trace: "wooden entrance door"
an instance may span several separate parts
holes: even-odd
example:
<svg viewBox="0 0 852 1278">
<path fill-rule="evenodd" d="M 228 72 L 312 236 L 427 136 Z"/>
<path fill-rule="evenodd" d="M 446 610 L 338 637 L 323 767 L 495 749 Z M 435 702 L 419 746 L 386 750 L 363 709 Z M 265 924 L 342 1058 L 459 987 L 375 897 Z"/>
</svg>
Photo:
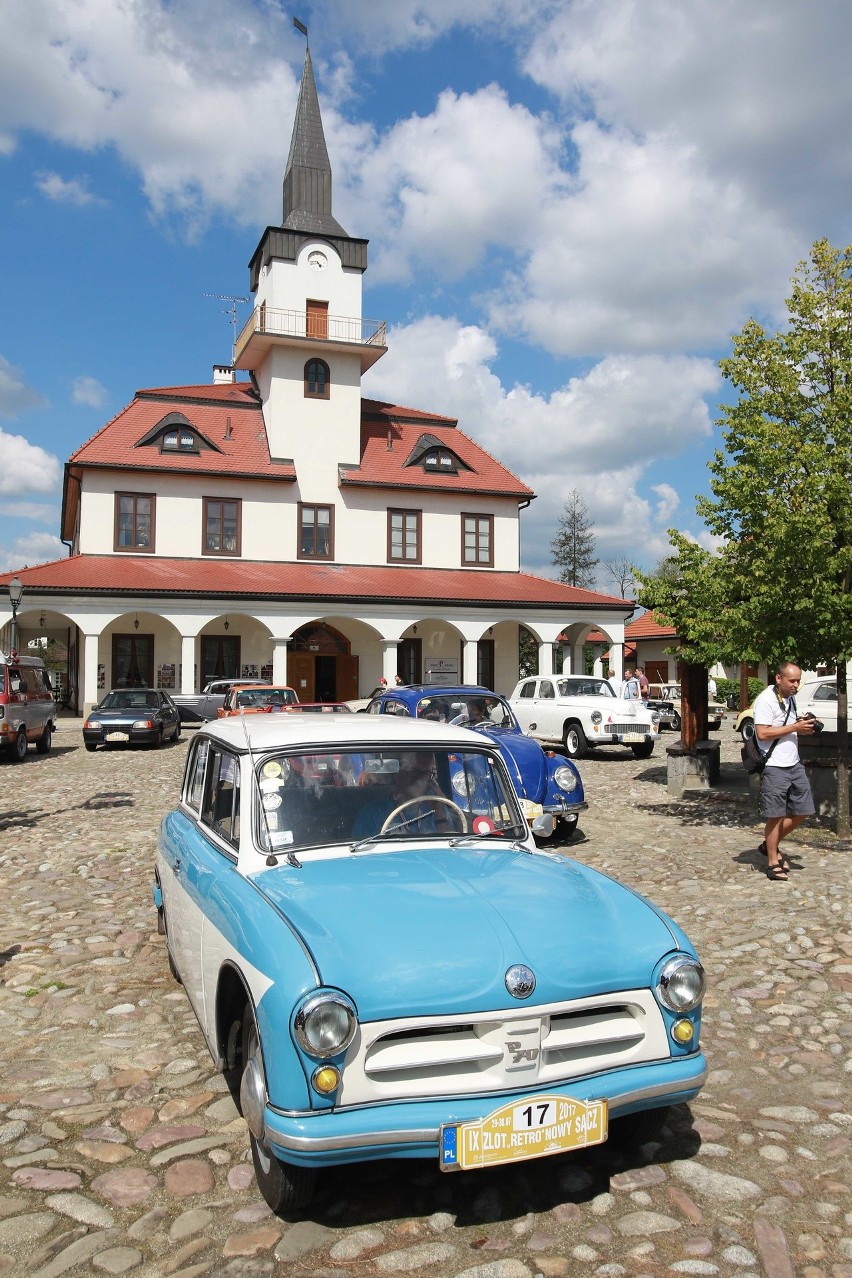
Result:
<svg viewBox="0 0 852 1278">
<path fill-rule="evenodd" d="M 295 689 L 299 701 L 304 702 L 315 701 L 314 654 L 290 651 L 288 655 L 288 684 Z"/>
</svg>

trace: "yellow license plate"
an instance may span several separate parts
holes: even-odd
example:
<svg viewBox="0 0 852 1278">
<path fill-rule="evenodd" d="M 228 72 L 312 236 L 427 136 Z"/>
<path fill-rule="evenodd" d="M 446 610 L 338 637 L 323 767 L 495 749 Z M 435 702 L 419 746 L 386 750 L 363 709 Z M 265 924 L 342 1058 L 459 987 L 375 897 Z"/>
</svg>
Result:
<svg viewBox="0 0 852 1278">
<path fill-rule="evenodd" d="M 129 733 L 115 731 L 106 734 L 105 740 L 110 742 L 129 741 Z"/>
<path fill-rule="evenodd" d="M 543 814 L 543 806 L 527 799 L 521 799 L 522 810 L 528 822 L 532 822 L 534 818 Z"/>
<path fill-rule="evenodd" d="M 608 1135 L 607 1101 L 603 1099 L 586 1102 L 565 1096 L 539 1095 L 503 1106 L 481 1120 L 466 1123 L 442 1125 L 440 1136 L 440 1168 L 445 1171 L 477 1169 L 556 1154 L 603 1143 Z"/>
<path fill-rule="evenodd" d="M 645 739 L 645 734 L 635 733 L 624 733 L 622 739 L 625 742 L 643 742 Z"/>
</svg>

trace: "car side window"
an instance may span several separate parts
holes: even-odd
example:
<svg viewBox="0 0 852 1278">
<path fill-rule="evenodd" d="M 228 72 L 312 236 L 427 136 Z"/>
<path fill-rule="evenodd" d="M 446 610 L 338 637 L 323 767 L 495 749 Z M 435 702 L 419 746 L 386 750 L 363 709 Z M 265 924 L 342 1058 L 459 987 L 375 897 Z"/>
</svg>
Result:
<svg viewBox="0 0 852 1278">
<path fill-rule="evenodd" d="M 240 785 L 239 761 L 234 755 L 218 746 L 210 745 L 201 817 L 203 822 L 236 848 L 239 843 Z"/>
<path fill-rule="evenodd" d="M 536 685 L 534 681 L 527 681 L 522 687 L 520 691 L 520 698 L 533 699 L 536 694 Z"/>
<path fill-rule="evenodd" d="M 21 671 L 16 668 L 9 668 L 9 688 L 11 693 L 15 695 L 22 695 L 26 690 L 26 682 Z"/>
<path fill-rule="evenodd" d="M 836 701 L 838 699 L 836 686 L 830 685 L 820 685 L 815 691 L 813 699 L 816 701 Z"/>
<path fill-rule="evenodd" d="M 544 698 L 551 699 L 555 698 L 555 693 L 553 684 L 548 680 L 542 680 L 540 686 L 539 697 Z"/>
<path fill-rule="evenodd" d="M 187 765 L 185 791 L 185 801 L 195 812 L 200 812 L 204 788 L 204 781 L 209 742 L 207 738 L 194 741 L 191 748 L 192 752 Z"/>
</svg>

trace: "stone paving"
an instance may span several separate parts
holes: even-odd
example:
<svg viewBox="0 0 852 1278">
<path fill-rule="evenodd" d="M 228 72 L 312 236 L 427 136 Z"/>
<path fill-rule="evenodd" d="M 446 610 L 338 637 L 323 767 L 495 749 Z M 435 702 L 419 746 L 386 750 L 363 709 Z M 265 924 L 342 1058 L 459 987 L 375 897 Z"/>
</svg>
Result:
<svg viewBox="0 0 852 1278">
<path fill-rule="evenodd" d="M 83 751 L 79 720 L 62 720 L 51 755 L 0 764 L 0 1029 L 0 1273 L 40 1278 L 83 1275 L 312 1275 L 316 1278 L 419 1273 L 457 1278 L 529 1278 L 584 1274 L 610 1278 L 682 1274 L 745 1278 L 852 1278 L 850 991 L 849 849 L 812 825 L 795 843 L 789 883 L 769 883 L 755 849 L 761 836 L 729 720 L 722 725 L 723 779 L 717 791 L 674 801 L 667 795 L 664 751 L 643 762 L 613 751 L 580 763 L 590 806 L 570 854 L 645 891 L 687 928 L 710 974 L 703 1039 L 712 1070 L 698 1101 L 672 1110 L 661 1141 L 624 1158 L 608 1147 L 477 1174 L 442 1175 L 433 1164 L 398 1161 L 337 1169 L 324 1175 L 316 1201 L 301 1220 L 284 1221 L 270 1215 L 255 1186 L 244 1124 L 212 1065 L 184 993 L 172 980 L 151 902 L 150 883 L 158 822 L 175 800 L 188 738 L 158 751 Z"/>
</svg>

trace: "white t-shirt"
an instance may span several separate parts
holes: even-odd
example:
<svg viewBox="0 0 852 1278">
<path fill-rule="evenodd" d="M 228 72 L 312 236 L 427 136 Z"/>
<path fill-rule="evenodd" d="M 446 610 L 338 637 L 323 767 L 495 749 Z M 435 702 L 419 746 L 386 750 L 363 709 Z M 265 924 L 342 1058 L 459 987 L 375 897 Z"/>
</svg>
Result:
<svg viewBox="0 0 852 1278">
<path fill-rule="evenodd" d="M 784 724 L 790 699 L 779 700 L 774 686 L 762 691 L 754 702 L 753 712 L 755 725 L 778 727 Z M 799 762 L 798 739 L 796 732 L 766 741 L 756 738 L 760 749 L 766 754 L 775 740 L 776 743 L 766 766 L 790 767 Z M 788 723 L 796 718 L 796 708 L 791 706 Z"/>
</svg>

